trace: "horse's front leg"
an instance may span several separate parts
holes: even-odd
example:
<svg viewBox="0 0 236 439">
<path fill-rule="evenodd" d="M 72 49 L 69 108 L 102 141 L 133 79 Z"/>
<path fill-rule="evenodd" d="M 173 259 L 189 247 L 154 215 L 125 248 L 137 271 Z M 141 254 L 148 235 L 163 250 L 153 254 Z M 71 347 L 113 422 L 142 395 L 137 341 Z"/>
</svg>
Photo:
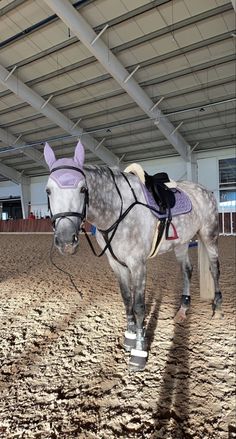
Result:
<svg viewBox="0 0 236 439">
<path fill-rule="evenodd" d="M 125 332 L 124 341 L 124 347 L 126 351 L 130 351 L 135 346 L 136 338 L 136 329 L 135 318 L 133 312 L 133 300 L 131 288 L 130 277 L 130 272 L 128 268 L 119 267 L 118 278 L 122 298 L 125 306 L 127 319 L 127 328 Z"/>
<path fill-rule="evenodd" d="M 125 307 L 127 320 L 127 328 L 125 332 L 124 339 L 124 347 L 126 351 L 130 351 L 135 346 L 136 338 L 136 327 L 135 320 L 133 312 L 133 300 L 131 288 L 131 283 L 130 270 L 126 267 L 123 266 L 116 261 L 112 256 L 108 254 L 108 258 L 110 265 L 117 277 L 119 284 L 120 290 Z"/>
<path fill-rule="evenodd" d="M 134 268 L 131 275 L 132 276 L 133 296 L 133 309 L 135 318 L 136 326 L 136 339 L 135 348 L 131 350 L 131 354 L 130 365 L 132 370 L 136 371 L 143 370 L 145 367 L 147 359 L 147 355 L 145 339 L 145 330 L 144 326 L 145 310 L 145 296 L 146 274 L 146 263 L 140 262 L 139 266 Z"/>
</svg>

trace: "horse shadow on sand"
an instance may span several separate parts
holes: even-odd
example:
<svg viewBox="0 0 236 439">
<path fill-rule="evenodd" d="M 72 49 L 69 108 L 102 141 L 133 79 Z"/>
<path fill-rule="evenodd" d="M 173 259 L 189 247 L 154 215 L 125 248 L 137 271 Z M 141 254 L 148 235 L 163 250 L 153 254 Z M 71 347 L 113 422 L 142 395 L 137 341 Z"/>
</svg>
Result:
<svg viewBox="0 0 236 439">
<path fill-rule="evenodd" d="M 155 421 L 153 432 L 163 433 L 163 437 L 171 431 L 172 436 L 178 439 L 190 439 L 191 437 L 186 430 L 188 424 L 190 399 L 189 392 L 189 381 L 190 377 L 189 360 L 189 340 L 190 320 L 191 316 L 188 313 L 185 323 L 174 323 L 174 331 L 170 348 L 165 362 L 165 366 L 162 374 L 158 400 L 156 402 L 157 408 L 155 413 L 152 414 Z M 158 325 L 158 320 L 162 299 L 162 294 L 158 295 L 153 292 L 148 298 L 147 305 L 147 314 L 149 318 L 146 331 L 148 351 L 150 349 L 154 339 L 154 335 Z M 180 293 L 176 287 L 175 295 L 175 313 L 178 309 L 180 304 Z"/>
</svg>

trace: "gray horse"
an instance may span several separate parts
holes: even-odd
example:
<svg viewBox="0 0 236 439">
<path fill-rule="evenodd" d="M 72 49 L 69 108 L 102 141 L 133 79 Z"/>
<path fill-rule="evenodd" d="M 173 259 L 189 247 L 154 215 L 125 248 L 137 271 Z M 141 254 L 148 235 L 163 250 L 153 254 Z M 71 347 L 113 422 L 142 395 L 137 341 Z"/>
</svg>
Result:
<svg viewBox="0 0 236 439">
<path fill-rule="evenodd" d="M 158 210 L 158 206 L 148 204 L 144 186 L 136 175 L 107 167 L 84 166 L 84 149 L 80 141 L 76 146 L 73 160 L 66 158 L 57 160 L 51 147 L 46 143 L 43 155 L 50 170 L 46 191 L 48 195 L 52 220 L 54 228 L 54 244 L 62 254 L 73 254 L 79 246 L 79 233 L 85 219 L 97 227 L 96 240 L 107 256 L 111 267 L 117 276 L 127 315 L 127 329 L 125 333 L 125 348 L 131 351 L 130 366 L 132 370 L 142 370 L 145 366 L 148 354 L 144 328 L 145 304 L 146 262 L 158 240 L 158 255 L 173 249 L 182 269 L 183 281 L 183 288 L 180 308 L 177 314 L 177 320 L 183 320 L 190 305 L 190 283 L 192 272 L 192 267 L 188 254 L 189 241 L 197 234 L 198 239 L 200 282 L 200 297 L 207 299 L 211 298 L 213 310 L 220 309 L 222 298 L 219 286 L 218 237 L 218 213 L 214 195 L 199 184 L 184 181 L 178 182 L 176 188 L 171 190 L 186 197 L 191 207 L 184 213 L 174 215 L 174 208 L 166 215 Z M 174 230 L 174 237 L 169 236 L 170 230 Z M 159 214 L 159 220 L 155 214 L 155 209 Z M 169 220 L 169 232 L 167 234 L 167 224 Z"/>
</svg>

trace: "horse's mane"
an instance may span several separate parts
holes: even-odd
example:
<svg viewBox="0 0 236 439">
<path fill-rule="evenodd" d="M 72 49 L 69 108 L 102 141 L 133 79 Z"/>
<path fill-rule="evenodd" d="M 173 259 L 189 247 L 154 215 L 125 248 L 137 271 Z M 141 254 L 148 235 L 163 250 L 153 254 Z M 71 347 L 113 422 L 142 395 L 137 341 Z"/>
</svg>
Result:
<svg viewBox="0 0 236 439">
<path fill-rule="evenodd" d="M 122 175 L 122 171 L 117 167 L 111 167 L 104 165 L 87 165 L 83 168 L 85 172 L 87 171 L 91 171 L 98 174 L 99 175 L 103 175 L 110 179 L 112 179 L 110 169 L 116 178 Z"/>
</svg>

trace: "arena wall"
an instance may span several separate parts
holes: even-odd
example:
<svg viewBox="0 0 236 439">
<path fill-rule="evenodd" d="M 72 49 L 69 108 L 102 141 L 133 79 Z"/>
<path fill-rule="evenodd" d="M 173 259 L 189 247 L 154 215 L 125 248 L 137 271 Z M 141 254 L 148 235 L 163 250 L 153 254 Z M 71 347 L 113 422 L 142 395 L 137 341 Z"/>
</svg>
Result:
<svg viewBox="0 0 236 439">
<path fill-rule="evenodd" d="M 216 151 L 201 152 L 196 154 L 195 156 L 197 163 L 198 182 L 204 185 L 214 193 L 219 205 L 219 171 L 218 164 L 220 159 L 235 157 L 235 149 L 229 147 L 226 151 L 220 150 L 219 151 L 216 157 Z M 140 163 L 147 172 L 151 174 L 166 171 L 173 180 L 182 180 L 187 178 L 187 174 L 186 163 L 179 157 L 170 157 L 151 160 L 145 160 Z M 48 215 L 47 202 L 45 188 L 48 176 L 42 176 L 31 178 L 30 193 L 31 191 L 31 209 L 34 213 L 44 217 Z M 12 182 L 9 181 L 0 183 L 0 199 L 10 197 L 20 196 L 20 186 Z"/>
</svg>

